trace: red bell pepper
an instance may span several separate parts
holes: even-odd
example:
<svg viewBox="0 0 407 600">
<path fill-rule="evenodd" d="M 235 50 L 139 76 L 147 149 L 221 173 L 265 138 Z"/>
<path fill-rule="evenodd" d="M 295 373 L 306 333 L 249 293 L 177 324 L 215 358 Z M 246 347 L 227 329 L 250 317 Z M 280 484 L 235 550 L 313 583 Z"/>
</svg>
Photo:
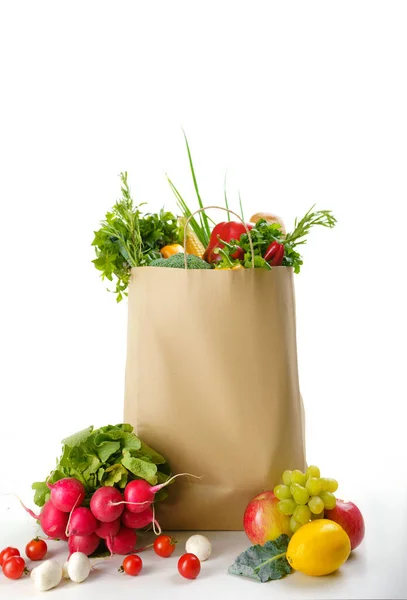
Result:
<svg viewBox="0 0 407 600">
<path fill-rule="evenodd" d="M 222 222 L 216 225 L 212 231 L 208 247 L 205 251 L 203 258 L 210 263 L 221 260 L 221 256 L 212 251 L 216 248 L 223 248 L 224 244 L 219 239 L 227 243 L 233 240 L 239 240 L 242 234 L 246 233 L 245 227 L 242 223 L 231 221 L 227 222 Z M 242 260 L 244 257 L 244 250 L 238 246 L 236 250 L 231 256 L 232 259 L 237 259 Z M 254 225 L 248 224 L 247 223 L 247 227 L 250 231 Z"/>
<path fill-rule="evenodd" d="M 271 266 L 279 266 L 282 264 L 284 256 L 284 245 L 277 242 L 273 241 L 268 247 L 265 253 L 264 258 Z"/>
</svg>

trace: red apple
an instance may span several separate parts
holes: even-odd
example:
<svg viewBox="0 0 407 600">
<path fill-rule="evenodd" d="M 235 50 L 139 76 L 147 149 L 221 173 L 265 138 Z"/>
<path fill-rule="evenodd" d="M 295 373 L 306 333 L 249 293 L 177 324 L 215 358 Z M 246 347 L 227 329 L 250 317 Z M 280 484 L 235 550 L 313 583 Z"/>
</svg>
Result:
<svg viewBox="0 0 407 600">
<path fill-rule="evenodd" d="M 363 539 L 365 534 L 365 526 L 363 517 L 358 507 L 354 503 L 337 499 L 335 508 L 331 510 L 325 510 L 325 518 L 329 519 L 339 524 L 349 536 L 351 544 L 351 549 L 353 550 L 359 546 Z"/>
<path fill-rule="evenodd" d="M 278 508 L 278 500 L 272 491 L 266 491 L 253 498 L 247 507 L 244 514 L 244 528 L 246 533 L 252 544 L 259 544 L 264 545 L 265 542 L 276 539 L 279 535 L 284 534 L 291 536 L 292 532 L 290 528 L 290 517 L 283 515 Z"/>
</svg>

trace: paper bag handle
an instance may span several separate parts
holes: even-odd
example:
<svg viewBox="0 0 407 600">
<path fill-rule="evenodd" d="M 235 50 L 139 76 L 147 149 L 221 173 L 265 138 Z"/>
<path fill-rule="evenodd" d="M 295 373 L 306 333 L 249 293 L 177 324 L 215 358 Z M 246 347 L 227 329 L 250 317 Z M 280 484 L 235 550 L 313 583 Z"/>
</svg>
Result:
<svg viewBox="0 0 407 600">
<path fill-rule="evenodd" d="M 216 209 L 223 210 L 233 215 L 239 219 L 242 223 L 247 233 L 252 257 L 252 264 L 251 268 L 254 269 L 254 250 L 252 238 L 249 229 L 244 221 L 241 216 L 237 213 L 227 208 L 219 206 L 206 206 L 195 211 L 188 217 L 185 223 L 184 230 L 184 238 L 183 242 L 184 248 L 184 261 L 185 269 L 188 269 L 187 256 L 186 250 L 187 236 L 187 229 L 190 221 L 194 215 L 202 212 L 209 209 Z"/>
</svg>

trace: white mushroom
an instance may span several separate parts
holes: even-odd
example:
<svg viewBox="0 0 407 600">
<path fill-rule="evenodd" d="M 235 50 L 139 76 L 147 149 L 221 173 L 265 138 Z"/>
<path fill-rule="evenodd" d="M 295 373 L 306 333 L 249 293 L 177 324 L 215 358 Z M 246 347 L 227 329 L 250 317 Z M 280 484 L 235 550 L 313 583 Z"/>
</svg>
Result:
<svg viewBox="0 0 407 600">
<path fill-rule="evenodd" d="M 201 562 L 205 561 L 210 557 L 212 549 L 211 542 L 204 536 L 199 534 L 195 534 L 188 539 L 185 547 L 187 553 L 191 553 L 197 556 Z"/>
<path fill-rule="evenodd" d="M 33 569 L 31 573 L 36 589 L 40 591 L 46 591 L 55 587 L 59 584 L 62 578 L 62 567 L 57 561 L 50 559 L 52 560 L 47 560 Z"/>
</svg>

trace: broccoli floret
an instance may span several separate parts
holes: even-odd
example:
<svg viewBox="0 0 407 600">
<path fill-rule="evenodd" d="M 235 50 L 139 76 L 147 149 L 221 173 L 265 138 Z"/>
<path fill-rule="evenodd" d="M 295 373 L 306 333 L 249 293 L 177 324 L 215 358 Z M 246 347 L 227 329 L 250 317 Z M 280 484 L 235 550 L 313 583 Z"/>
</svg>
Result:
<svg viewBox="0 0 407 600">
<path fill-rule="evenodd" d="M 155 267 L 159 267 L 180 268 L 185 269 L 184 258 L 184 253 L 178 253 L 166 259 L 162 258 L 158 259 L 152 261 L 149 266 Z M 211 265 L 202 259 L 194 255 L 187 255 L 187 261 L 188 269 L 212 269 Z"/>
</svg>

